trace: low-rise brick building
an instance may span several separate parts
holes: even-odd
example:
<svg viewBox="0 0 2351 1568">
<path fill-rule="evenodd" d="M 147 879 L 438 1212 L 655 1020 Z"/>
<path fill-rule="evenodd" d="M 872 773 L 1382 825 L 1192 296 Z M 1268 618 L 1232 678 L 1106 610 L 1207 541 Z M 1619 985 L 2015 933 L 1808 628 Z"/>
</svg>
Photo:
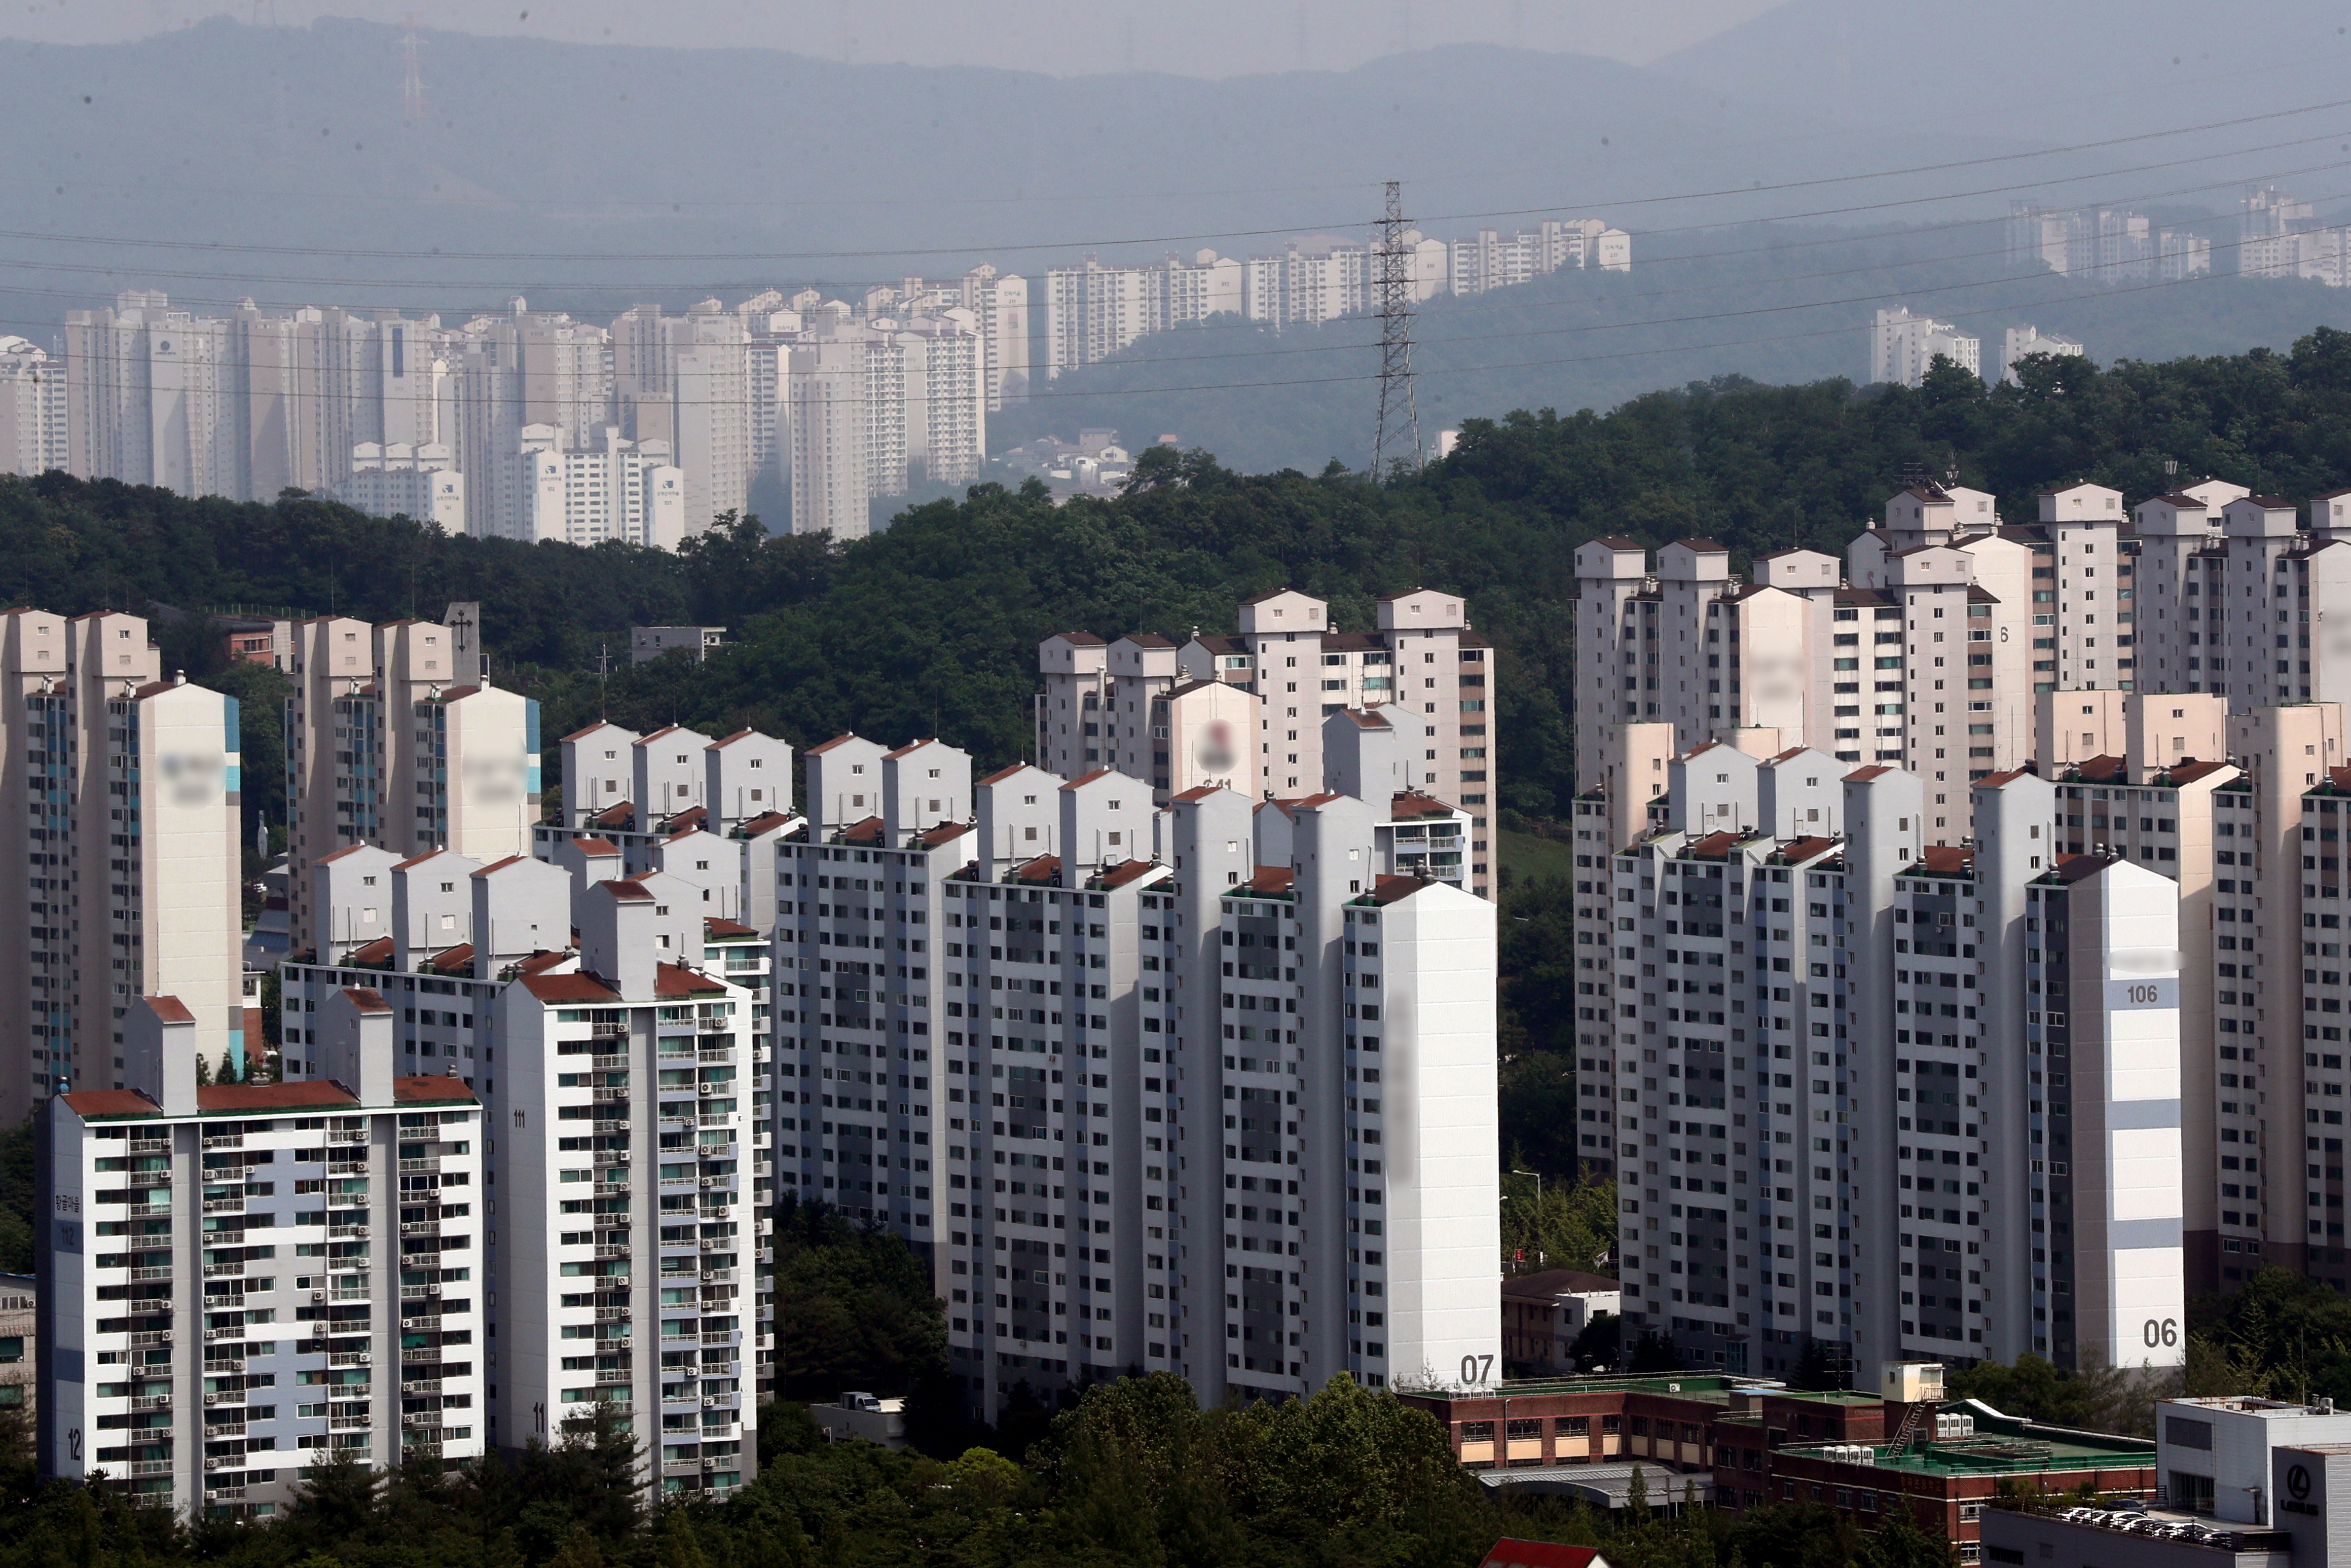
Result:
<svg viewBox="0 0 2351 1568">
<path fill-rule="evenodd" d="M 1853 1391 L 1801 1392 L 1772 1383 L 1700 1374 L 1667 1373 L 1508 1384 L 1493 1394 L 1408 1393 L 1400 1396 L 1447 1426 L 1456 1454 L 1490 1485 L 1591 1495 L 1575 1474 L 1588 1467 L 1654 1462 L 1661 1473 L 1643 1489 L 1653 1500 L 1695 1494 L 1734 1514 L 1782 1501 L 1816 1501 L 1835 1507 L 1864 1530 L 1874 1530 L 1897 1506 L 1954 1542 L 1961 1563 L 1978 1562 L 1980 1516 L 2004 1481 L 2031 1491 L 2072 1492 L 2086 1483 L 2103 1496 L 2153 1496 L 2158 1488 L 2153 1441 L 2054 1427 L 2002 1414 L 1977 1401 L 1904 1401 Z"/>
</svg>

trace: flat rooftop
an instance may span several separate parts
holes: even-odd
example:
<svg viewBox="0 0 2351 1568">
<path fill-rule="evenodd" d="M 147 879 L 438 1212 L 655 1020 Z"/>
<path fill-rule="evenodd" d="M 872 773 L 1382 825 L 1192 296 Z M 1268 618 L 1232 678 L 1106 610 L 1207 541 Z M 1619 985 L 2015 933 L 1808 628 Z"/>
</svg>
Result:
<svg viewBox="0 0 2351 1568">
<path fill-rule="evenodd" d="M 2026 1420 L 1986 1415 L 1981 1406 L 1961 1405 L 1958 1408 L 1976 1417 L 1973 1437 L 1915 1444 L 1899 1457 L 1888 1457 L 1883 1445 L 1871 1445 L 1877 1456 L 1872 1468 L 1896 1472 L 1946 1477 L 1974 1474 L 2025 1474 L 2056 1470 L 2091 1470 L 2118 1467 L 2150 1468 L 2156 1463 L 2157 1448 L 2153 1440 L 2045 1427 Z M 1781 1455 L 1809 1454 L 1828 1460 L 1828 1449 L 1837 1445 L 1801 1444 L 1781 1448 Z"/>
</svg>

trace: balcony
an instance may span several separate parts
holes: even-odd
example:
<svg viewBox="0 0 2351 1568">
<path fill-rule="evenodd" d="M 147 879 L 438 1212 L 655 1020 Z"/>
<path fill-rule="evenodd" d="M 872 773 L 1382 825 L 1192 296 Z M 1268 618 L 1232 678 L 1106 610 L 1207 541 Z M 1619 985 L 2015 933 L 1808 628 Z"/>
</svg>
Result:
<svg viewBox="0 0 2351 1568">
<path fill-rule="evenodd" d="M 616 1054 L 600 1054 L 592 1058 L 591 1065 L 594 1070 L 604 1071 L 625 1070 L 631 1065 L 629 1057 L 625 1053 Z"/>
<path fill-rule="evenodd" d="M 401 1423 L 403 1428 L 419 1427 L 438 1427 L 442 1422 L 441 1411 L 403 1412 L 401 1416 Z"/>
<path fill-rule="evenodd" d="M 601 1149 L 592 1151 L 592 1164 L 599 1168 L 627 1165 L 631 1159 L 628 1150 Z"/>
<path fill-rule="evenodd" d="M 202 1210 L 205 1214 L 233 1212 L 242 1212 L 245 1207 L 245 1199 L 241 1195 L 234 1197 L 209 1197 L 203 1200 Z"/>
<path fill-rule="evenodd" d="M 132 1155 L 166 1155 L 170 1153 L 170 1140 L 166 1137 L 153 1138 L 133 1138 L 128 1141 L 128 1153 Z"/>
<path fill-rule="evenodd" d="M 129 1469 L 132 1477 L 170 1475 L 173 1469 L 173 1461 L 169 1459 L 157 1460 L 131 1460 Z"/>
<path fill-rule="evenodd" d="M 632 1247 L 626 1243 L 608 1243 L 596 1246 L 593 1253 L 598 1260 L 626 1259 L 632 1257 Z"/>
<path fill-rule="evenodd" d="M 244 1134 L 236 1134 L 206 1135 L 202 1140 L 202 1146 L 204 1150 L 241 1148 L 245 1145 Z"/>
<path fill-rule="evenodd" d="M 246 1264 L 242 1260 L 233 1262 L 210 1263 L 203 1265 L 203 1277 L 242 1276 L 245 1272 Z M 152 1271 L 141 1270 L 141 1274 L 151 1274 Z"/>
<path fill-rule="evenodd" d="M 140 1331 L 131 1333 L 129 1336 L 130 1344 L 134 1348 L 148 1346 L 163 1346 L 172 1343 L 172 1331 L 169 1330 L 155 1331 Z"/>
<path fill-rule="evenodd" d="M 335 1430 L 361 1430 L 372 1428 L 372 1417 L 371 1414 L 359 1414 L 332 1416 L 329 1419 L 329 1428 Z"/>
<path fill-rule="evenodd" d="M 602 1306 L 595 1309 L 595 1319 L 599 1322 L 630 1322 L 632 1309 L 623 1306 Z"/>
<path fill-rule="evenodd" d="M 442 1169 L 442 1160 L 437 1156 L 402 1158 L 398 1163 L 398 1172 L 404 1174 L 436 1173 Z"/>
<path fill-rule="evenodd" d="M 327 1167 L 329 1176 L 365 1176 L 368 1171 L 368 1164 L 364 1159 L 330 1161 Z"/>
<path fill-rule="evenodd" d="M 364 1144 L 367 1140 L 367 1132 L 363 1129 L 339 1130 L 328 1131 L 327 1139 L 329 1144 Z"/>
<path fill-rule="evenodd" d="M 247 1430 L 246 1423 L 241 1418 L 233 1423 L 207 1423 L 203 1429 L 205 1438 L 214 1438 L 244 1436 Z"/>
<path fill-rule="evenodd" d="M 172 1173 L 157 1171 L 131 1172 L 127 1177 L 128 1185 L 133 1188 L 168 1188 L 172 1181 Z"/>
<path fill-rule="evenodd" d="M 129 1401 L 129 1407 L 134 1411 L 168 1409 L 172 1404 L 172 1396 L 169 1393 L 132 1396 Z"/>
<path fill-rule="evenodd" d="M 443 1319 L 438 1312 L 413 1314 L 403 1306 L 401 1322 L 403 1332 L 424 1332 L 436 1331 L 441 1327 Z"/>
<path fill-rule="evenodd" d="M 719 1346 L 730 1346 L 737 1344 L 741 1339 L 739 1331 L 703 1332 L 699 1336 L 699 1343 L 704 1345 Z"/>
<path fill-rule="evenodd" d="M 632 1383 L 633 1374 L 631 1369 L 600 1369 L 597 1374 L 598 1384 L 604 1385 L 623 1385 Z"/>
<path fill-rule="evenodd" d="M 594 1102 L 626 1103 L 631 1094 L 630 1089 L 624 1086 L 619 1087 L 597 1087 L 591 1092 Z"/>
<path fill-rule="evenodd" d="M 438 1295 L 442 1287 L 436 1281 L 422 1284 L 403 1284 L 401 1288 L 401 1298 L 404 1301 L 423 1299 Z"/>
<path fill-rule="evenodd" d="M 329 1226 L 329 1238 L 368 1239 L 370 1228 L 364 1223 L 338 1223 Z"/>
<path fill-rule="evenodd" d="M 168 1266 L 135 1267 L 130 1271 L 133 1282 L 171 1278 L 175 1270 Z"/>
<path fill-rule="evenodd" d="M 732 1046 L 704 1046 L 697 1051 L 697 1061 L 703 1064 L 732 1064 L 736 1059 L 736 1051 Z"/>
<path fill-rule="evenodd" d="M 401 1387 L 403 1396 L 410 1396 L 432 1394 L 436 1395 L 442 1392 L 444 1385 L 441 1378 L 406 1380 L 402 1383 Z"/>
<path fill-rule="evenodd" d="M 371 1353 L 364 1351 L 342 1351 L 329 1353 L 329 1360 L 330 1367 L 340 1366 L 368 1366 L 371 1363 Z"/>
</svg>

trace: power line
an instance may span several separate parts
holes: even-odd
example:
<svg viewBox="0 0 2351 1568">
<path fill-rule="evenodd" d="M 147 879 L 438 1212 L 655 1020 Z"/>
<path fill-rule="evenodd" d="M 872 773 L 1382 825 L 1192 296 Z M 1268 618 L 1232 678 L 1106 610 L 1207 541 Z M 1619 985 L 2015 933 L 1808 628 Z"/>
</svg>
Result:
<svg viewBox="0 0 2351 1568">
<path fill-rule="evenodd" d="M 204 250 L 239 254 L 332 257 L 337 259 L 467 260 L 597 263 L 624 261 L 752 262 L 967 255 L 975 251 L 1097 250 L 1129 246 L 1178 244 L 1207 239 L 1253 238 L 1347 226 L 1349 219 L 1241 230 L 946 246 L 786 252 L 633 253 L 419 251 L 369 247 L 332 247 L 149 239 L 105 235 L 65 235 L 17 229 L 0 230 L 0 236 L 54 244 L 102 245 L 125 248 Z M 1583 202 L 1509 210 L 1440 214 L 1427 222 L 1460 222 L 1562 213 L 1572 206 L 1649 204 L 1844 184 L 2118 146 L 2351 107 L 2351 98 L 2297 109 L 2043 150 L 1808 180 L 1726 188 L 1614 202 Z M 1788 214 L 1779 221 L 1844 214 L 2071 183 L 2309 143 L 2343 134 L 2338 131 L 2252 147 L 2082 174 Z M 1654 232 L 1686 232 L 1757 221 L 1740 217 Z"/>
</svg>

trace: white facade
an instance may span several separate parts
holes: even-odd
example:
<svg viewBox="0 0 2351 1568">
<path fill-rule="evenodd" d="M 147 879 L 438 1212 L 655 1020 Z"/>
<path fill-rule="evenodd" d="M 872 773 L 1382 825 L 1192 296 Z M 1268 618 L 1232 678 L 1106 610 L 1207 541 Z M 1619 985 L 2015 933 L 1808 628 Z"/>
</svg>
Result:
<svg viewBox="0 0 2351 1568">
<path fill-rule="evenodd" d="M 1377 874 L 1374 814 L 1360 802 L 1326 796 L 1282 817 L 1294 872 L 1264 865 L 1247 798 L 1207 786 L 1186 792 L 1155 831 L 1163 847 L 1100 845 L 1149 820 L 1148 796 L 1113 774 L 1070 781 L 1026 767 L 981 781 L 978 830 L 931 810 L 927 787 L 778 847 L 778 1184 L 934 1245 L 938 1287 L 948 1301 L 951 1369 L 972 1406 L 993 1412 L 1015 1382 L 1051 1387 L 1137 1365 L 1180 1371 L 1210 1403 L 1233 1390 L 1301 1392 L 1343 1368 L 1375 1385 L 1435 1370 L 1443 1382 L 1499 1350 L 1491 906 L 1443 884 Z M 860 755 L 845 740 L 811 750 L 810 791 L 832 795 L 824 759 Z M 1221 1007 L 1177 1007 L 1178 997 L 1221 994 Z M 1081 865 L 1061 846 L 1074 837 L 1090 846 Z"/>
<path fill-rule="evenodd" d="M 616 425 L 601 425 L 591 434 L 592 446 L 577 449 L 561 448 L 555 427 L 533 423 L 521 429 L 518 454 L 508 462 L 519 465 L 523 476 L 514 537 L 530 540 L 553 539 L 584 546 L 614 539 L 653 548 L 674 549 L 686 536 L 691 488 L 684 470 L 671 463 L 666 443 L 658 440 L 633 443 L 622 437 Z"/>
<path fill-rule="evenodd" d="M 451 1078 L 394 1076 L 388 1052 L 366 1051 L 370 1071 L 342 1084 L 195 1087 L 193 1019 L 172 997 L 134 1002 L 129 1089 L 71 1092 L 50 1102 L 40 1181 L 44 1223 L 38 1460 L 43 1475 L 74 1480 L 97 1471 L 111 1487 L 188 1518 L 265 1519 L 289 1513 L 300 1481 L 330 1453 L 377 1468 L 405 1462 L 455 1469 L 486 1452 L 482 1228 L 484 1124 L 475 1097 Z M 388 1044 L 390 1008 L 374 990 L 338 990 L 328 1006 L 355 1062 L 370 1044 Z"/>
<path fill-rule="evenodd" d="M 352 449 L 350 476 L 332 488 L 335 497 L 362 512 L 380 517 L 405 517 L 456 535 L 466 531 L 467 511 L 465 476 L 456 470 L 451 449 L 445 443 L 429 442 L 423 444 L 360 443 Z"/>
<path fill-rule="evenodd" d="M 0 337 L 0 473 L 32 476 L 68 467 L 67 379 L 64 364 L 21 337 Z"/>
<path fill-rule="evenodd" d="M 120 1086 L 123 1018 L 140 996 L 175 994 L 192 1012 L 208 1063 L 244 1052 L 239 907 L 240 715 L 235 701 L 202 687 L 161 678 L 144 620 L 104 612 L 71 620 L 38 610 L 15 610 L 0 617 L 0 677 L 9 699 L 0 716 L 0 745 L 9 760 L 0 789 L 14 825 L 0 879 L 0 984 L 18 1003 L 0 1017 L 0 1112 L 21 1117 L 55 1092 Z M 107 934 L 105 942 L 76 937 L 78 931 Z"/>
<path fill-rule="evenodd" d="M 2055 334 L 2045 335 L 2031 325 L 2004 329 L 2001 360 L 2001 381 L 2011 384 L 2018 384 L 2015 366 L 2026 356 L 2036 353 L 2061 356 L 2083 356 L 2086 351 L 2080 340 Z"/>
<path fill-rule="evenodd" d="M 1758 794 L 1734 831 L 1657 831 L 1612 856 L 1610 958 L 1579 1043 L 1608 1056 L 1584 1061 L 1583 1145 L 1604 1157 L 1613 1139 L 1627 1207 L 1620 1226 L 1626 1318 L 1731 1371 L 1784 1372 L 1808 1343 L 1844 1364 L 2036 1354 L 2065 1364 L 2174 1366 L 2184 1354 L 2178 883 L 2116 853 L 2061 855 L 2059 791 L 2032 775 L 2007 772 L 1974 783 L 1974 843 L 1949 848 L 1928 841 L 1921 781 L 1894 768 L 1865 767 L 1844 778 L 1843 835 L 1813 833 L 1785 805 L 1769 821 Z"/>
<path fill-rule="evenodd" d="M 1913 316 L 1907 306 L 1877 309 L 1872 334 L 1869 382 L 1917 387 L 1937 356 L 1944 357 L 1971 372 L 1980 373 L 1980 340 L 1961 335 L 1954 325 Z"/>
</svg>

